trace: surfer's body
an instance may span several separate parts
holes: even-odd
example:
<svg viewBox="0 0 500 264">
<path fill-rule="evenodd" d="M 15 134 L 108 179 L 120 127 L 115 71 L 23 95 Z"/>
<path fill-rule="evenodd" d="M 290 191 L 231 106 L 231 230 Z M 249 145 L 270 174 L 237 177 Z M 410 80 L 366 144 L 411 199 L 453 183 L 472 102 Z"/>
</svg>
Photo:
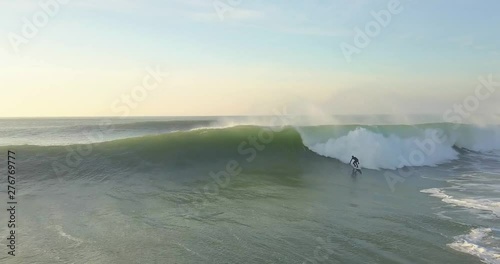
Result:
<svg viewBox="0 0 500 264">
<path fill-rule="evenodd" d="M 359 167 L 359 162 L 358 158 L 357 158 L 354 156 L 353 155 L 349 163 L 353 162 L 352 163 L 355 167 Z"/>
<path fill-rule="evenodd" d="M 357 157 L 353 156 L 352 157 L 349 163 L 350 163 L 353 168 L 353 173 L 357 173 L 356 172 L 362 173 L 361 169 L 359 167 L 359 161 Z"/>
</svg>

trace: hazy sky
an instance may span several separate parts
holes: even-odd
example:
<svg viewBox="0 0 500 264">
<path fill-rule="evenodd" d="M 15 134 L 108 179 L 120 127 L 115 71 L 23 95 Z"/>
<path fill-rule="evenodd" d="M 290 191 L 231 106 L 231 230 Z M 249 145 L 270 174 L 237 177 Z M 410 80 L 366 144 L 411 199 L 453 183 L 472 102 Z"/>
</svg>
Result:
<svg viewBox="0 0 500 264">
<path fill-rule="evenodd" d="M 492 75 L 500 83 L 500 2 L 496 0 L 473 1 L 453 0 L 401 0 L 399 6 L 389 0 L 143 0 L 40 0 L 0 0 L 0 77 L 1 93 L 0 116 L 20 116 L 211 115 L 233 115 L 272 114 L 272 110 L 287 105 L 300 105 L 330 114 L 391 114 L 430 113 L 439 114 L 474 94 L 480 76 Z M 500 85 L 491 96 L 481 101 L 477 112 L 499 112 Z M 358 28 L 366 35 L 366 25 L 373 25 L 367 46 L 354 41 L 359 35 Z M 342 45 L 358 49 L 347 61 Z M 159 69 L 168 75 L 151 75 L 147 69 Z M 143 80 L 152 87 L 147 91 L 143 85 Z M 380 14 L 379 21 L 373 16 L 374 12 Z"/>
</svg>

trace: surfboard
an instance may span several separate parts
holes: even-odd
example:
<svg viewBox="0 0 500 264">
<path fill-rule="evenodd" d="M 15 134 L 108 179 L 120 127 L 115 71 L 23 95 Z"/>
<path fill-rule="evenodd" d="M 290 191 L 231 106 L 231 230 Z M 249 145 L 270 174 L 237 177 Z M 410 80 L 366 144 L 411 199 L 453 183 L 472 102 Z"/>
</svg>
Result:
<svg viewBox="0 0 500 264">
<path fill-rule="evenodd" d="M 350 164 L 353 169 L 354 169 L 361 174 L 362 174 L 362 172 L 360 168 L 359 167 L 359 163 L 357 168 L 352 162 Z"/>
</svg>

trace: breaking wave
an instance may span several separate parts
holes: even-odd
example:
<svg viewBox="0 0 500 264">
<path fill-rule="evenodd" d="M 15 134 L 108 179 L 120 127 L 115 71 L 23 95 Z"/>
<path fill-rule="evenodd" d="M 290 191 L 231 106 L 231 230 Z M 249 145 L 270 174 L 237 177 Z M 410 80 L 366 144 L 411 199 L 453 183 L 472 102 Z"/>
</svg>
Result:
<svg viewBox="0 0 500 264">
<path fill-rule="evenodd" d="M 320 129 L 307 127 L 298 129 L 305 145 L 311 150 L 322 156 L 338 159 L 347 164 L 353 155 L 358 157 L 363 167 L 371 169 L 396 169 L 408 166 L 435 166 L 459 158 L 461 149 L 479 152 L 487 152 L 500 149 L 500 128 L 495 126 L 485 127 L 479 127 L 467 125 L 456 126 L 452 124 L 428 124 L 412 126 L 401 125 L 393 126 L 352 126 L 336 128 L 337 127 L 324 127 Z"/>
<path fill-rule="evenodd" d="M 480 127 L 469 125 L 456 126 L 452 124 L 440 123 L 441 124 L 364 126 L 358 125 L 338 125 L 295 127 L 289 126 L 281 129 L 249 125 L 220 128 L 208 127 L 162 134 L 128 138 L 111 141 L 95 143 L 91 145 L 47 146 L 15 146 L 25 152 L 34 152 L 52 156 L 65 156 L 70 148 L 92 148 L 92 151 L 111 157 L 127 159 L 131 156 L 141 155 L 152 159 L 203 160 L 207 161 L 235 157 L 240 158 L 248 153 L 247 149 L 254 148 L 269 157 L 277 158 L 306 153 L 335 159 L 344 163 L 348 163 L 352 155 L 357 156 L 363 168 L 374 169 L 396 169 L 408 166 L 434 166 L 460 158 L 460 151 L 490 152 L 500 149 L 500 130 L 498 126 Z M 175 123 L 177 128 L 180 123 Z M 190 126 L 183 123 L 182 126 Z"/>
</svg>

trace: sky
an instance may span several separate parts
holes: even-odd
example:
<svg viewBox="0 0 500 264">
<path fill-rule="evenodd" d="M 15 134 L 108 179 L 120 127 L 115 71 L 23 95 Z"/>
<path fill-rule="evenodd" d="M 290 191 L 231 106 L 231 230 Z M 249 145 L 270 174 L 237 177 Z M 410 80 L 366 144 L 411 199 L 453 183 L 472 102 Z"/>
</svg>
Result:
<svg viewBox="0 0 500 264">
<path fill-rule="evenodd" d="M 272 115 L 274 110 L 293 105 L 302 115 L 311 111 L 329 114 L 442 114 L 457 104 L 471 103 L 481 78 L 500 81 L 500 2 L 493 0 L 476 1 L 452 0 L 235 0 L 18 0 L 0 0 L 0 86 L 1 92 L 0 117 L 119 116 L 153 116 Z M 499 113 L 500 84 L 481 91 L 491 93 L 477 100 L 477 106 L 469 107 L 473 113 Z"/>
</svg>

